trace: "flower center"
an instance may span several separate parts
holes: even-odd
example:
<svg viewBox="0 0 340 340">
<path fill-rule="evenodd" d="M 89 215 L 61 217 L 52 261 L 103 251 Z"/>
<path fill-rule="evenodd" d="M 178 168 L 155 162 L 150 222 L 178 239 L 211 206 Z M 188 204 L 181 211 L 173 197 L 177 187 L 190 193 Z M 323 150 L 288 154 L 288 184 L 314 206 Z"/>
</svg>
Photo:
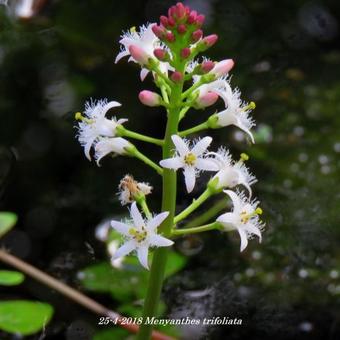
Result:
<svg viewBox="0 0 340 340">
<path fill-rule="evenodd" d="M 144 226 L 141 227 L 142 230 L 140 231 L 135 228 L 131 228 L 129 229 L 129 233 L 133 238 L 135 240 L 139 243 L 143 242 L 146 238 L 147 234 L 147 231 L 146 231 Z"/>
<path fill-rule="evenodd" d="M 187 165 L 191 166 L 195 165 L 195 163 L 197 159 L 196 155 L 190 152 L 191 153 L 189 153 L 184 157 L 184 161 Z"/>
<path fill-rule="evenodd" d="M 249 213 L 246 211 L 245 210 L 240 213 L 240 215 L 241 223 L 245 224 L 253 217 L 257 215 L 261 215 L 262 214 L 262 210 L 261 208 L 257 208 L 251 213 Z"/>
</svg>

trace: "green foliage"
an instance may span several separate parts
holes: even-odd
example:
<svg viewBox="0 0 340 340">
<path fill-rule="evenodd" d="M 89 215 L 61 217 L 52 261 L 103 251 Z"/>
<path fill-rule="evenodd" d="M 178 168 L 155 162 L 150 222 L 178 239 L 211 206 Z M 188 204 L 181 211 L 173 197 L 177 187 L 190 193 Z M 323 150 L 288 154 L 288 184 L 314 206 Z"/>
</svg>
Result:
<svg viewBox="0 0 340 340">
<path fill-rule="evenodd" d="M 117 309 L 121 314 L 134 317 L 138 317 L 142 316 L 142 305 L 140 302 L 145 296 L 149 272 L 143 269 L 135 256 L 126 256 L 121 268 L 113 268 L 110 263 L 104 262 L 85 268 L 79 276 L 82 284 L 85 288 L 91 291 L 110 294 L 114 299 L 120 303 Z M 172 276 L 182 269 L 186 264 L 187 258 L 175 252 L 169 251 L 167 265 L 165 271 L 165 278 Z M 117 328 L 98 332 L 93 339 L 98 340 L 102 340 L 118 338 L 126 338 L 127 331 Z M 164 315 L 166 310 L 166 306 L 164 302 L 160 300 L 156 316 Z M 177 329 L 170 327 L 166 331 L 170 334 L 177 334 Z M 160 331 L 165 331 L 163 326 Z M 109 239 L 115 239 L 114 237 Z"/>
<path fill-rule="evenodd" d="M 53 314 L 53 307 L 48 304 L 37 302 L 21 300 L 14 300 L 10 301 L 0 302 L 0 329 L 10 333 L 18 333 L 22 335 L 28 335 L 33 334 L 39 331 L 46 326 L 46 325 L 50 320 Z"/>
<path fill-rule="evenodd" d="M 122 339 L 127 339 L 130 333 L 126 330 L 122 328 L 115 327 L 115 328 L 106 329 L 95 334 L 93 340 L 103 340 Z"/>
<path fill-rule="evenodd" d="M 114 299 L 123 302 L 125 302 L 131 299 L 140 299 L 144 297 L 147 285 L 148 272 L 141 267 L 136 257 L 126 257 L 122 268 L 114 268 L 109 263 L 104 262 L 85 268 L 81 273 L 81 281 L 84 287 L 89 290 L 92 291 L 104 293 L 110 293 Z M 166 278 L 174 274 L 183 268 L 186 263 L 186 258 L 174 252 L 170 252 L 167 266 L 165 272 L 165 278 Z"/>
<path fill-rule="evenodd" d="M 9 212 L 0 212 L 0 237 L 1 237 L 5 234 L 11 229 L 13 228 L 17 221 L 17 215 L 13 213 Z"/>
<path fill-rule="evenodd" d="M 22 273 L 14 271 L 0 270 L 0 285 L 9 286 L 22 284 L 21 283 L 24 281 L 25 277 Z"/>
</svg>

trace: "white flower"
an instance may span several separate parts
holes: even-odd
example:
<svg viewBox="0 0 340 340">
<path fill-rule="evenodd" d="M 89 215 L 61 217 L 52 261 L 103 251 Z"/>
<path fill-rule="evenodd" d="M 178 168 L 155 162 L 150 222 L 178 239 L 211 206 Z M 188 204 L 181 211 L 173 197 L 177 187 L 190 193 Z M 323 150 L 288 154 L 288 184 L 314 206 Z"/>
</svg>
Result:
<svg viewBox="0 0 340 340">
<path fill-rule="evenodd" d="M 130 56 L 129 61 L 131 60 L 138 63 L 131 55 L 129 50 L 130 46 L 136 46 L 142 50 L 144 54 L 151 58 L 155 58 L 153 53 L 155 48 L 163 47 L 160 41 L 152 31 L 152 27 L 156 23 L 151 23 L 146 26 L 144 25 L 140 27 L 139 32 L 136 31 L 135 26 L 121 36 L 121 40 L 119 41 L 122 46 L 120 53 L 116 56 L 115 63 L 116 63 L 121 59 L 126 56 Z M 150 71 L 146 68 L 142 68 L 140 75 L 142 82 Z M 167 72 L 169 64 L 160 62 L 160 68 L 163 72 Z"/>
<path fill-rule="evenodd" d="M 192 147 L 189 146 L 189 142 L 174 134 L 171 138 L 176 148 L 176 155 L 172 158 L 165 159 L 159 162 L 162 167 L 173 169 L 176 170 L 180 168 L 184 169 L 185 182 L 187 190 L 190 193 L 193 189 L 195 185 L 196 177 L 199 171 L 199 170 L 210 171 L 217 171 L 218 168 L 215 162 L 211 159 L 205 158 L 205 154 L 209 145 L 213 142 L 211 137 L 206 137 L 196 142 L 194 146 Z"/>
<path fill-rule="evenodd" d="M 95 229 L 95 236 L 98 240 L 103 241 L 103 242 L 107 240 L 109 233 L 110 226 L 110 222 L 109 220 L 105 220 L 105 221 L 99 224 Z"/>
<path fill-rule="evenodd" d="M 77 136 L 79 141 L 84 148 L 85 155 L 91 161 L 90 151 L 91 147 L 101 136 L 110 137 L 114 137 L 116 134 L 116 129 L 118 125 L 122 124 L 128 120 L 126 119 L 121 119 L 117 120 L 114 116 L 112 119 L 107 119 L 105 116 L 109 109 L 122 105 L 115 101 L 108 102 L 105 98 L 104 100 L 93 101 L 93 100 L 86 102 L 85 107 L 84 118 L 80 113 L 76 114 L 76 118 L 80 120 L 78 128 L 78 134 Z"/>
<path fill-rule="evenodd" d="M 150 194 L 153 188 L 153 187 L 148 184 L 149 183 L 139 182 L 135 181 L 133 177 L 131 175 L 127 175 L 120 181 L 119 188 L 119 199 L 122 205 L 126 205 L 128 203 L 132 203 L 135 199 L 136 194 L 142 193 L 142 194 L 146 195 Z"/>
<path fill-rule="evenodd" d="M 223 89 L 217 89 L 216 91 L 219 95 L 224 101 L 226 109 L 216 114 L 218 119 L 217 124 L 221 126 L 235 125 L 236 126 L 248 134 L 254 144 L 254 138 L 250 130 L 255 124 L 255 123 L 249 115 L 250 112 L 256 105 L 252 102 L 249 104 L 244 103 L 240 98 L 240 92 L 238 89 L 232 90 L 228 82 L 225 82 L 225 85 Z"/>
<path fill-rule="evenodd" d="M 216 95 L 216 100 L 220 94 L 221 92 L 222 94 L 224 90 L 225 92 L 225 87 L 229 86 L 225 76 L 222 76 L 217 79 L 209 83 L 203 84 L 197 88 L 197 90 L 193 93 L 197 95 L 196 104 L 196 108 L 202 108 L 211 105 L 200 105 L 200 100 L 201 98 L 205 99 L 206 98 L 212 93 Z M 187 71 L 188 73 L 193 72 L 194 69 L 199 65 L 199 61 L 192 61 L 187 67 Z M 202 77 L 202 75 L 193 75 L 193 85 L 200 81 Z M 207 61 L 211 61 L 209 59 L 205 58 L 204 57 L 203 62 Z"/>
<path fill-rule="evenodd" d="M 131 206 L 130 214 L 132 219 L 131 223 L 124 223 L 116 221 L 111 221 L 111 226 L 118 232 L 126 237 L 126 242 L 113 254 L 112 259 L 113 260 L 129 254 L 136 249 L 138 258 L 142 266 L 148 269 L 148 251 L 150 247 L 160 247 L 171 246 L 174 242 L 158 234 L 157 233 L 157 228 L 168 216 L 169 212 L 163 212 L 148 220 L 144 220 L 135 201 Z"/>
<path fill-rule="evenodd" d="M 113 258 L 113 256 L 119 248 L 119 242 L 116 240 L 112 240 L 108 245 L 108 253 L 110 254 L 111 258 L 111 265 L 116 268 L 122 268 L 124 259 L 124 256 L 123 256 L 119 258 Z"/>
<path fill-rule="evenodd" d="M 242 158 L 237 162 L 233 161 L 229 151 L 222 147 L 221 147 L 216 154 L 214 151 L 207 154 L 215 157 L 214 159 L 219 169 L 219 170 L 212 179 L 218 178 L 217 188 L 232 188 L 238 185 L 242 185 L 246 187 L 250 194 L 252 194 L 251 185 L 257 182 L 255 176 L 250 173 L 248 169 L 244 163 Z"/>
<path fill-rule="evenodd" d="M 265 224 L 260 220 L 258 215 L 262 214 L 262 210 L 257 207 L 259 202 L 255 201 L 251 201 L 242 194 L 227 190 L 223 191 L 231 198 L 233 205 L 233 211 L 223 214 L 217 218 L 216 222 L 220 222 L 226 231 L 237 230 L 240 236 L 241 242 L 240 250 L 241 252 L 247 247 L 248 241 L 254 235 L 258 236 L 260 243 L 262 240 L 261 230 L 262 232 Z"/>
<path fill-rule="evenodd" d="M 196 104 L 197 108 L 202 108 L 214 104 L 220 95 L 220 94 L 224 89 L 227 83 L 225 79 L 224 78 L 220 78 L 207 84 L 203 84 L 193 93 L 197 94 Z M 200 76 L 194 76 L 194 84 L 199 81 Z M 211 97 L 213 93 L 214 95 L 214 101 L 213 99 L 211 104 L 209 101 L 209 94 Z M 208 102 L 208 105 L 204 105 L 205 102 Z"/>
<path fill-rule="evenodd" d="M 128 141 L 121 137 L 111 138 L 104 137 L 99 139 L 99 140 L 95 145 L 95 158 L 98 166 L 100 166 L 99 162 L 102 158 L 111 153 L 121 155 L 126 155 L 128 152 L 126 148 L 131 147 L 131 145 Z"/>
</svg>

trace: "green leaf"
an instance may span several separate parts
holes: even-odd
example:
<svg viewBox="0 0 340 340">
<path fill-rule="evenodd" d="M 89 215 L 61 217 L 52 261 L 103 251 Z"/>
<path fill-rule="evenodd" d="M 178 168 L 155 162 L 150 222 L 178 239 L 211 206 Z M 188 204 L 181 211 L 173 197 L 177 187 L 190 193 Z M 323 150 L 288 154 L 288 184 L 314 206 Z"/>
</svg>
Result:
<svg viewBox="0 0 340 340">
<path fill-rule="evenodd" d="M 25 276 L 22 273 L 14 271 L 0 270 L 0 285 L 9 286 L 21 284 L 24 280 Z"/>
<path fill-rule="evenodd" d="M 18 333 L 22 335 L 28 335 L 33 334 L 41 330 L 50 320 L 53 314 L 53 307 L 49 304 L 31 301 L 19 300 L 12 300 L 10 301 L 0 302 L 0 329 L 7 332 L 12 333 Z"/>
<path fill-rule="evenodd" d="M 132 300 L 130 299 L 142 298 L 146 288 L 147 278 L 148 272 L 139 265 L 135 264 L 125 264 L 123 268 L 113 268 L 108 262 L 104 262 L 85 268 L 79 275 L 81 282 L 85 288 L 91 291 L 106 293 L 110 293 L 117 300 L 122 302 Z"/>
<path fill-rule="evenodd" d="M 167 278 L 173 275 L 183 269 L 187 262 L 187 257 L 173 251 L 169 251 L 165 272 L 165 278 Z"/>
<path fill-rule="evenodd" d="M 81 271 L 78 276 L 83 286 L 90 291 L 105 293 L 109 293 L 117 300 L 123 302 L 130 301 L 134 299 L 140 299 L 144 298 L 147 287 L 149 272 L 142 267 L 135 256 L 127 256 L 124 260 L 122 268 L 113 268 L 110 263 L 104 262 L 88 267 Z M 186 263 L 186 257 L 171 251 L 169 254 L 165 274 L 166 278 L 174 274 L 183 268 Z"/>
<path fill-rule="evenodd" d="M 106 329 L 95 334 L 93 340 L 103 340 L 122 339 L 127 339 L 130 333 L 126 330 L 122 328 L 118 327 L 114 328 Z"/>
<path fill-rule="evenodd" d="M 1 237 L 11 229 L 16 224 L 17 220 L 17 215 L 13 213 L 9 212 L 0 212 L 0 237 Z"/>
</svg>

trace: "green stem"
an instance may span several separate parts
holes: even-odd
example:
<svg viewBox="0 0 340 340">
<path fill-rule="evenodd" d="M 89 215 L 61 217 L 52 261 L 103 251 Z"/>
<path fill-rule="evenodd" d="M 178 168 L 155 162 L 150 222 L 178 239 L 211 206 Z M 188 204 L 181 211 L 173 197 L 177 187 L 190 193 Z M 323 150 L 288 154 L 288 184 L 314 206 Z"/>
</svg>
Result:
<svg viewBox="0 0 340 340">
<path fill-rule="evenodd" d="M 170 87 L 173 86 L 173 82 L 157 67 L 155 67 L 151 70 L 154 71 L 156 73 L 159 78 L 163 80 L 166 84 L 170 86 Z"/>
<path fill-rule="evenodd" d="M 166 88 L 166 86 L 165 85 L 161 85 L 160 88 L 163 99 L 166 104 L 170 103 L 169 102 L 168 94 Z"/>
<path fill-rule="evenodd" d="M 179 136 L 184 137 L 190 134 L 196 133 L 209 128 L 208 123 L 207 121 L 198 125 L 183 131 L 179 132 Z"/>
<path fill-rule="evenodd" d="M 196 226 L 201 225 L 207 222 L 211 219 L 215 217 L 219 213 L 227 207 L 228 203 L 228 201 L 224 198 L 220 200 L 219 200 L 210 208 L 198 216 L 192 219 L 187 223 L 186 224 L 187 227 L 192 227 Z"/>
<path fill-rule="evenodd" d="M 184 99 L 186 98 L 193 92 L 198 88 L 206 82 L 202 80 L 202 78 L 198 81 L 182 94 L 181 98 Z"/>
<path fill-rule="evenodd" d="M 130 155 L 135 157 L 142 161 L 149 166 L 155 170 L 158 174 L 163 175 L 163 169 L 155 163 L 142 153 L 135 147 L 131 148 L 129 148 L 128 152 L 129 150 Z"/>
<path fill-rule="evenodd" d="M 138 202 L 142 209 L 148 219 L 149 219 L 153 216 L 152 215 L 150 211 L 146 202 L 145 198 L 138 201 Z"/>
<path fill-rule="evenodd" d="M 176 224 L 185 218 L 189 215 L 195 210 L 211 196 L 212 196 L 213 193 L 212 193 L 211 189 L 207 188 L 198 198 L 193 201 L 191 205 L 190 205 L 178 215 L 174 218 L 174 224 Z"/>
<path fill-rule="evenodd" d="M 160 247 L 155 250 L 151 267 L 147 291 L 144 303 L 143 314 L 143 319 L 155 316 L 160 297 L 163 281 L 168 251 L 167 247 Z M 177 180 L 177 176 L 175 171 L 168 169 L 164 169 L 163 173 L 162 204 L 162 211 L 168 211 L 169 215 L 159 228 L 162 234 L 166 237 L 170 237 L 174 219 L 176 204 Z M 183 83 L 178 84 L 172 84 L 172 89 L 170 97 L 170 107 L 168 111 L 168 118 L 165 135 L 163 149 L 163 159 L 168 158 L 172 156 L 174 147 L 171 138 L 172 134 L 177 134 L 178 130 L 179 115 L 181 104 L 181 95 L 183 87 Z M 137 339 L 140 340 L 145 340 L 149 339 L 152 331 L 152 325 L 142 324 Z M 185 68 L 185 63 L 179 64 L 175 68 L 183 73 Z"/>
<path fill-rule="evenodd" d="M 172 231 L 172 235 L 176 236 L 203 232 L 221 228 L 221 224 L 216 222 L 214 222 L 212 223 L 196 227 L 190 228 L 176 229 Z"/>
<path fill-rule="evenodd" d="M 127 129 L 122 126 L 118 126 L 117 129 L 119 136 L 122 136 L 131 138 L 142 141 L 162 146 L 164 142 L 160 139 L 158 139 L 134 132 Z"/>
<path fill-rule="evenodd" d="M 181 109 L 180 113 L 179 120 L 182 120 L 185 116 L 186 112 L 192 107 L 189 105 Z"/>
</svg>

